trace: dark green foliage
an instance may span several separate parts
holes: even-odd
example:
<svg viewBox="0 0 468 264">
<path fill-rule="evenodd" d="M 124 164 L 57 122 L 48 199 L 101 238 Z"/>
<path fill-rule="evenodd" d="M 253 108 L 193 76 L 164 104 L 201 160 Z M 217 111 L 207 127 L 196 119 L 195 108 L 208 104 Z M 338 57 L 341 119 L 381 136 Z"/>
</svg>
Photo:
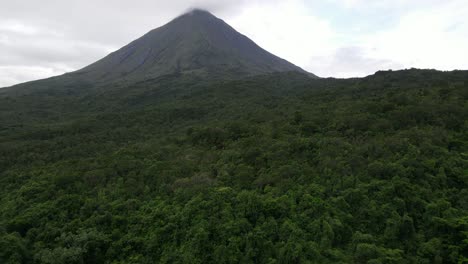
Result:
<svg viewBox="0 0 468 264">
<path fill-rule="evenodd" d="M 468 73 L 409 70 L 397 72 L 381 72 L 367 78 L 346 80 L 327 79 L 315 80 L 296 73 L 275 74 L 234 81 L 204 81 L 195 76 L 170 76 L 131 85 L 122 84 L 111 87 L 68 87 L 73 93 L 62 91 L 54 84 L 42 80 L 40 89 L 21 88 L 0 90 L 0 241 L 0 263 L 464 263 L 468 261 L 468 114 Z"/>
</svg>

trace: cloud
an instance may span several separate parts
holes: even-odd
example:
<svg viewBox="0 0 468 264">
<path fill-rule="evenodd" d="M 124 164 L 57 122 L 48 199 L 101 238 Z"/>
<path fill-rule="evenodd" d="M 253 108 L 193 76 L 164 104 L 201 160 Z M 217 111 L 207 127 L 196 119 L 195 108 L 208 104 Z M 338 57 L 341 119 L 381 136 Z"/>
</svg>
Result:
<svg viewBox="0 0 468 264">
<path fill-rule="evenodd" d="M 420 9 L 425 7 L 423 6 L 432 6 L 432 5 L 446 2 L 451 0 L 381 0 L 377 1 L 373 0 L 326 0 L 349 9 L 354 9 L 363 12 L 372 11 L 377 9 L 381 9 L 389 11 L 397 10 L 402 11 L 406 11 L 410 12 L 415 9 Z"/>
<path fill-rule="evenodd" d="M 35 26 L 18 21 L 9 20 L 5 22 L 0 21 L 0 87 L 6 86 L 26 81 L 44 78 L 74 70 L 84 66 L 92 61 L 100 58 L 105 54 L 113 50 L 114 48 L 98 42 L 88 41 L 84 39 L 69 37 L 63 32 L 58 31 L 39 26 Z"/>
<path fill-rule="evenodd" d="M 465 50 L 468 45 L 468 22 L 465 18 L 468 14 L 468 3 L 464 0 L 423 0 L 391 0 L 374 1 L 356 0 L 329 0 L 340 4 L 346 8 L 350 9 L 357 22 L 362 17 L 371 22 L 381 22 L 374 28 L 367 26 L 364 30 L 348 27 L 333 27 L 337 34 L 342 36 L 334 52 L 311 57 L 309 64 L 304 64 L 305 68 L 322 76 L 349 77 L 357 77 L 369 75 L 378 70 L 413 68 L 429 68 L 443 70 L 468 69 L 468 54 Z M 382 23 L 382 17 L 388 20 Z"/>
<path fill-rule="evenodd" d="M 336 34 L 327 20 L 321 18 L 309 12 L 307 4 L 303 1 L 297 0 L 285 0 L 273 5 L 250 5 L 240 12 L 235 18 L 227 20 L 232 26 L 255 41 L 259 45 L 269 51 L 296 64 L 304 66 L 309 61 L 309 57 L 315 56 L 332 52 L 336 47 Z"/>
<path fill-rule="evenodd" d="M 352 46 L 347 47 L 342 47 L 337 49 L 332 55 L 312 57 L 310 62 L 308 65 L 308 69 L 322 77 L 334 77 L 343 78 L 355 76 L 362 76 L 381 70 L 400 69 L 404 67 L 402 64 L 388 59 L 379 59 L 370 57 L 366 50 L 360 47 Z"/>
<path fill-rule="evenodd" d="M 65 66 L 61 67 L 60 66 L 54 67 L 27 66 L 0 66 L 0 87 L 5 87 L 12 84 L 23 82 L 30 80 L 40 79 L 53 76 L 59 75 L 67 72 L 73 70 Z"/>
<path fill-rule="evenodd" d="M 468 21 L 465 19 L 468 14 L 468 6 L 466 1 L 449 1 L 449 2 L 413 12 L 407 14 L 401 17 L 397 25 L 393 28 L 365 38 L 369 50 L 372 50 L 372 56 L 380 58 L 390 58 L 398 61 L 407 67 L 431 68 L 435 68 L 443 70 L 464 69 L 468 69 L 468 54 L 465 49 L 468 45 Z"/>
</svg>

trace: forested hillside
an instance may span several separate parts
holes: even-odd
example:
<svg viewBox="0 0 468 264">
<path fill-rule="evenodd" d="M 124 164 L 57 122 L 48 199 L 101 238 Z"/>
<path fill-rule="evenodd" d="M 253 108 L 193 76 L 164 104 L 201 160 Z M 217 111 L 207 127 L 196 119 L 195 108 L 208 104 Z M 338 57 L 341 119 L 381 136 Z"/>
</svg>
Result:
<svg viewBox="0 0 468 264">
<path fill-rule="evenodd" d="M 34 88 L 22 87 L 0 90 L 0 263 L 400 263 L 468 263 L 468 71 L 447 72 L 408 70 L 395 72 L 379 72 L 363 79 L 312 79 L 300 73 L 279 73 L 236 80 L 203 81 L 196 76 L 175 74 L 132 84 L 121 83 L 110 87 L 95 87 L 80 83 L 55 88 L 48 79 Z"/>
</svg>

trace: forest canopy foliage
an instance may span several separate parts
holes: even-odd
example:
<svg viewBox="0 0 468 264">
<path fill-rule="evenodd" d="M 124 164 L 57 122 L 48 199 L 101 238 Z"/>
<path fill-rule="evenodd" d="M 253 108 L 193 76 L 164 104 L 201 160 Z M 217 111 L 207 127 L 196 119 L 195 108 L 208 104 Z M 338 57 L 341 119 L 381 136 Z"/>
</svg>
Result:
<svg viewBox="0 0 468 264">
<path fill-rule="evenodd" d="M 60 88 L 50 80 L 43 81 L 34 89 L 27 86 L 0 90 L 0 263 L 388 263 L 467 263 L 468 257 L 468 72 L 407 71 L 381 72 L 362 79 L 311 79 L 302 74 L 282 73 L 237 80 L 202 81 L 193 76 L 169 76 L 130 85 L 124 83 L 105 88 L 73 83 Z"/>
</svg>

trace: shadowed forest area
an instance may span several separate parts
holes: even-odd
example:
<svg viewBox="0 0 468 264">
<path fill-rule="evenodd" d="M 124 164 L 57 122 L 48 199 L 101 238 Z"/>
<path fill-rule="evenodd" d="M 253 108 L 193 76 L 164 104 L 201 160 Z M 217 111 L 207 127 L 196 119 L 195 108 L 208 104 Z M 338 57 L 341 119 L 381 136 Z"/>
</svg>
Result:
<svg viewBox="0 0 468 264">
<path fill-rule="evenodd" d="M 110 87 L 97 87 L 84 83 L 72 83 L 56 88 L 53 78 L 36 83 L 34 89 L 27 86 L 0 90 L 0 263 L 385 263 L 467 263 L 468 257 L 468 73 L 463 71 L 441 72 L 426 70 L 407 70 L 394 72 L 381 72 L 362 79 L 312 79 L 300 73 L 278 73 L 236 80 L 203 81 L 195 76 L 175 74 L 133 84 L 117 83 Z"/>
</svg>

